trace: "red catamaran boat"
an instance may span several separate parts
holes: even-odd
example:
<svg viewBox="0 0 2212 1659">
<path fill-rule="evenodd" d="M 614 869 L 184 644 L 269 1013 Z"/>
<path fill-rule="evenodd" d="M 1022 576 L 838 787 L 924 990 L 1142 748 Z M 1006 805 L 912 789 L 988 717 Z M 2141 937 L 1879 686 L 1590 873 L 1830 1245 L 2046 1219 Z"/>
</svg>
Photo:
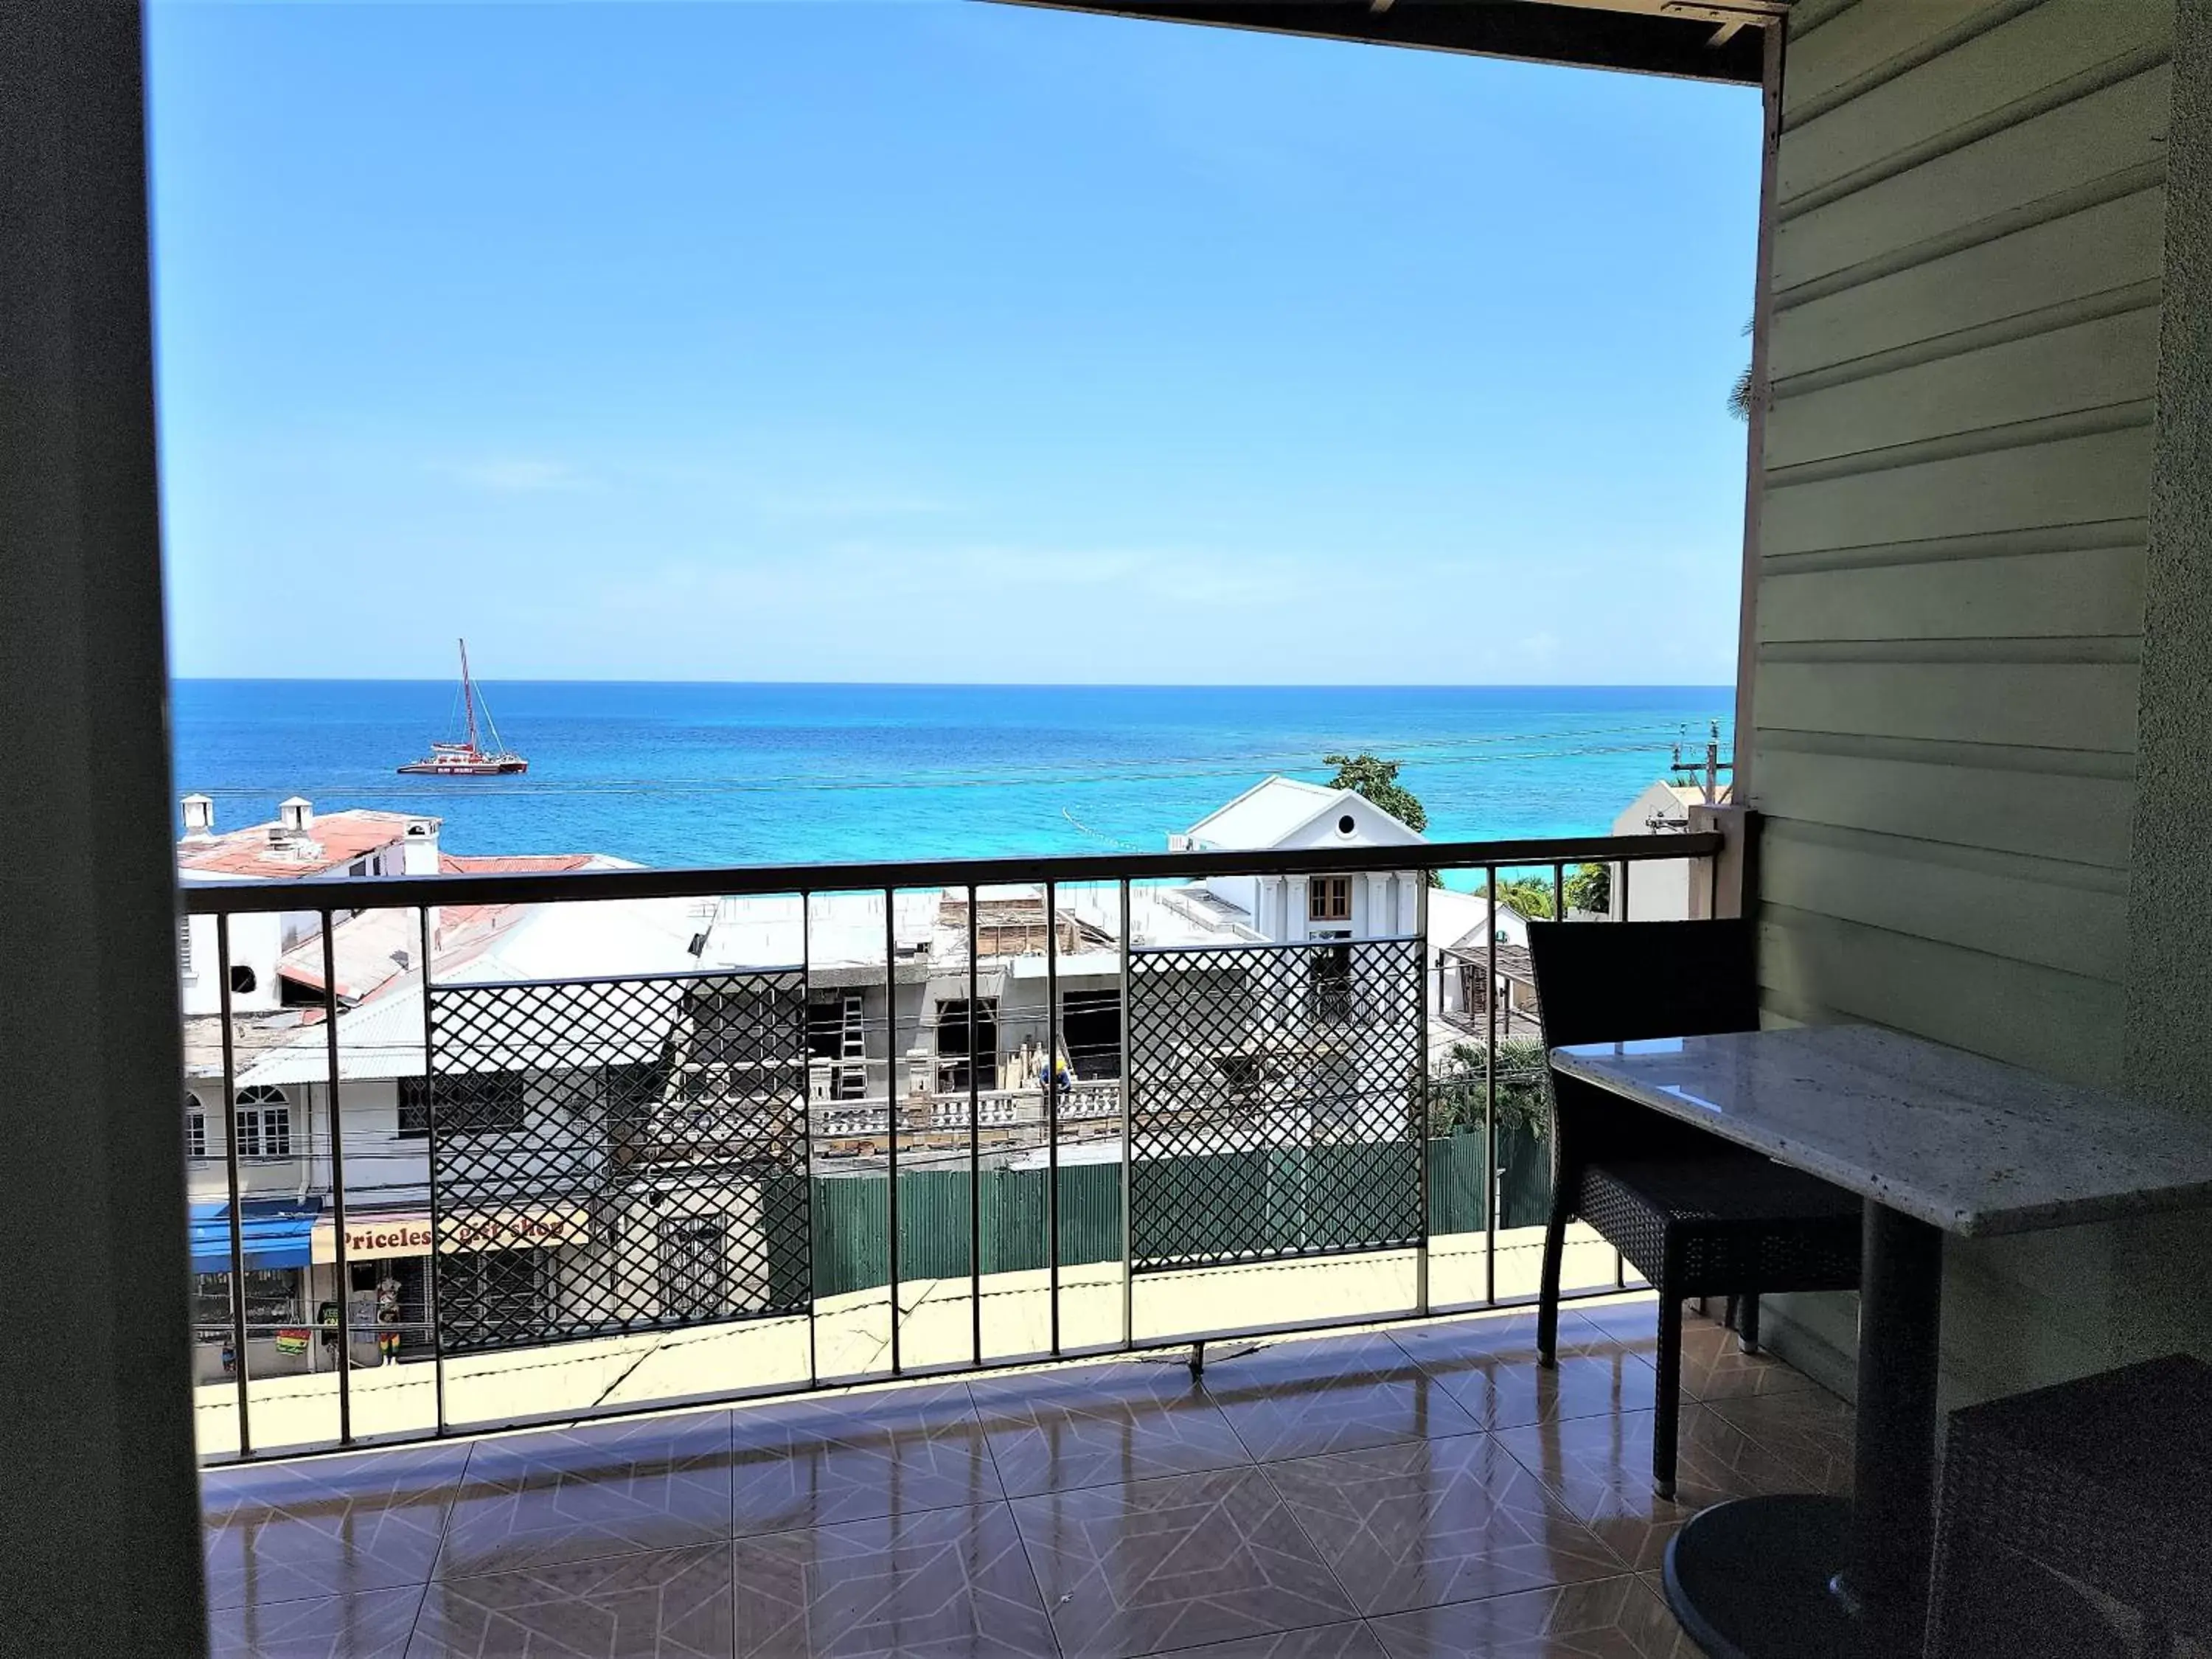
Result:
<svg viewBox="0 0 2212 1659">
<path fill-rule="evenodd" d="M 481 699 L 472 684 L 465 639 L 459 641 L 462 697 L 465 709 L 465 735 L 460 741 L 433 741 L 429 756 L 396 768 L 400 774 L 471 776 L 520 774 L 528 771 L 528 760 L 506 748 L 493 723 L 488 705 L 483 708 L 483 724 L 492 746 L 488 750 L 480 745 L 478 735 L 478 708 Z"/>
</svg>

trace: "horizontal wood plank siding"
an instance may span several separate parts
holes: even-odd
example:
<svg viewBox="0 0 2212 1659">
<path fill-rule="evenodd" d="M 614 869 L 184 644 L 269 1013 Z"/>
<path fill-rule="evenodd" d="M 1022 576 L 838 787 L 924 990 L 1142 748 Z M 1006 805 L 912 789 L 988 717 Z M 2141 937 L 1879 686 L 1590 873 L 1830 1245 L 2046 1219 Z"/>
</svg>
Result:
<svg viewBox="0 0 2212 1659">
<path fill-rule="evenodd" d="M 1778 309 L 1770 334 L 1777 392 L 1788 390 L 1794 380 L 1892 353 L 1937 356 L 1960 349 L 1960 337 L 2032 334 L 2098 310 L 2157 301 L 2164 221 L 2164 191 L 2154 185 L 1912 265 Z"/>
<path fill-rule="evenodd" d="M 1823 113 L 1790 126 L 1794 142 L 1779 159 L 1778 199 L 1784 216 L 1801 210 L 1808 198 L 1887 170 L 1900 169 L 1942 148 L 1960 148 L 1989 126 L 2016 124 L 2021 106 L 2036 100 L 2057 100 L 2165 61 L 2171 49 L 2172 13 L 2160 0 L 2044 0 L 2042 3 L 1961 42 L 1915 70 L 1869 88 Z M 2053 64 L 2071 72 L 2053 74 Z"/>
<path fill-rule="evenodd" d="M 1839 8 L 1815 0 L 1802 0 L 1793 10 L 1793 32 L 1789 51 L 1785 124 L 1793 111 L 1820 111 L 1831 106 L 1835 100 L 1913 64 L 1923 52 L 1938 51 L 1961 29 L 1970 30 L 1991 11 L 1986 0 L 1907 0 L 1906 4 L 1870 0 Z"/>
<path fill-rule="evenodd" d="M 2148 504 L 2163 255 L 2163 143 L 2171 88 L 2171 0 L 1857 0 L 1793 37 L 1788 57 L 1778 189 L 1749 793 L 1770 823 L 1762 868 L 1762 985 L 1774 1018 L 1869 1019 L 2088 1081 L 2118 1078 Z"/>
<path fill-rule="evenodd" d="M 1762 655 L 1759 680 L 1760 730 L 1836 733 L 2117 754 L 2131 753 L 2135 739 L 2138 676 L 2134 665 L 2109 663 L 1947 663 L 1786 660 Z"/>
<path fill-rule="evenodd" d="M 1772 562 L 1761 584 L 1761 636 L 1771 644 L 1804 641 L 2008 641 L 2081 636 L 2137 637 L 2142 614 L 2143 550 L 2140 540 L 2124 544 L 1986 556 L 1899 557 L 1793 572 L 1784 561 Z"/>
<path fill-rule="evenodd" d="M 1778 738 L 1763 738 L 1757 761 L 1756 797 L 1779 809 L 1772 822 L 1778 831 L 1793 819 L 2075 862 L 2122 872 L 2128 867 L 2133 779 L 2130 770 L 2114 777 L 1992 764 L 1990 757 L 1971 750 L 1961 754 L 1929 746 L 1918 752 L 1856 753 Z"/>
<path fill-rule="evenodd" d="M 2099 1086 L 2117 1085 L 2121 1073 L 2118 1042 L 2084 1042 L 2083 1032 L 2116 1031 L 2124 1015 L 2124 991 L 2112 981 L 1894 931 L 1768 902 L 1760 908 L 1759 945 L 1763 988 L 1785 1012 L 1794 1006 L 1817 1007 L 1838 1016 L 1917 1030 L 1926 1037 L 2065 1079 Z"/>
<path fill-rule="evenodd" d="M 2172 88 L 2170 67 L 2161 64 L 2015 126 L 2004 127 L 1965 147 L 1793 216 L 1784 216 L 1776 246 L 1775 283 L 1778 298 L 1786 303 L 1793 289 L 1870 264 L 1948 246 L 1979 228 L 2008 225 L 2012 215 L 2058 217 L 2075 194 L 2163 165 L 2163 133 Z"/>
<path fill-rule="evenodd" d="M 1762 846 L 1762 890 L 1770 902 L 1787 908 L 1831 916 L 1971 951 L 2117 983 L 2125 969 L 2127 885 L 2121 873 L 2057 861 L 1793 823 L 1777 823 Z"/>
<path fill-rule="evenodd" d="M 1761 552 L 1769 556 L 1947 538 L 2100 523 L 2142 515 L 2147 504 L 2152 440 L 2148 423 L 2135 423 L 2108 432 L 2057 437 L 1964 456 L 1945 456 L 1829 477 L 1793 478 L 1785 473 L 1768 477 Z M 1778 403 L 1769 424 L 1786 423 L 1794 411 Z"/>
<path fill-rule="evenodd" d="M 1877 366 L 1854 377 L 1832 373 L 1808 389 L 1810 375 L 1777 388 L 1777 404 L 1790 404 L 1790 419 L 1778 422 L 1766 450 L 1766 465 L 1776 470 L 1863 454 L 1881 456 L 1905 446 L 2059 416 L 2141 404 L 2156 365 L 2159 313 L 2154 298 L 2131 308 L 1887 368 Z"/>
</svg>

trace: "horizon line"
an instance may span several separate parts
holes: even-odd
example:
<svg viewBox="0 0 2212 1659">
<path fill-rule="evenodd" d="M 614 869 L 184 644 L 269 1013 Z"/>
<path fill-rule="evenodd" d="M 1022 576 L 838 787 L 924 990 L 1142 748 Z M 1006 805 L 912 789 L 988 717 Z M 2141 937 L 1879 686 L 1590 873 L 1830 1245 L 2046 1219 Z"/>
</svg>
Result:
<svg viewBox="0 0 2212 1659">
<path fill-rule="evenodd" d="M 690 678 L 660 679 L 605 677 L 474 677 L 476 684 L 491 685 L 725 686 L 787 689 L 1137 690 L 1735 690 L 1735 682 L 1591 681 L 1465 682 L 1041 681 L 1015 680 L 762 680 Z M 170 684 L 437 685 L 454 683 L 452 677 L 170 674 Z"/>
</svg>

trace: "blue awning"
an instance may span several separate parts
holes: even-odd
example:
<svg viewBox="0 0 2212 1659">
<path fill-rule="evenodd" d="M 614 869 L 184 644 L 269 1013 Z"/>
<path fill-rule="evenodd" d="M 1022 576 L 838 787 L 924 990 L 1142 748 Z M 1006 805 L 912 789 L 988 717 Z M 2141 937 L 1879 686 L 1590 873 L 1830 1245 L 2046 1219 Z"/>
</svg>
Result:
<svg viewBox="0 0 2212 1659">
<path fill-rule="evenodd" d="M 311 1263 L 311 1235 L 321 1207 L 320 1199 L 298 1200 L 247 1200 L 241 1205 L 240 1228 L 245 1265 L 248 1269 L 275 1269 L 305 1267 Z M 197 1204 L 190 1206 L 193 1272 L 201 1273 L 226 1273 L 231 1269 L 231 1223 L 228 1204 Z"/>
</svg>

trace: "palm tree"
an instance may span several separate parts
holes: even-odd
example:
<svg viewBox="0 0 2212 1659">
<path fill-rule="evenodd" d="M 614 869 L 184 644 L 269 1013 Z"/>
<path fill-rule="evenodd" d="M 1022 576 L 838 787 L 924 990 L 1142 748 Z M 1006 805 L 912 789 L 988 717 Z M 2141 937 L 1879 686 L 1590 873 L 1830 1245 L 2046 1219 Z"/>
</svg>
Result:
<svg viewBox="0 0 2212 1659">
<path fill-rule="evenodd" d="M 1747 362 L 1733 384 L 1728 395 L 1728 403 L 1730 412 L 1737 419 L 1748 422 L 1752 414 L 1756 390 L 1753 363 Z M 1753 331 L 1753 321 L 1747 320 L 1741 331 L 1747 337 Z"/>
</svg>

